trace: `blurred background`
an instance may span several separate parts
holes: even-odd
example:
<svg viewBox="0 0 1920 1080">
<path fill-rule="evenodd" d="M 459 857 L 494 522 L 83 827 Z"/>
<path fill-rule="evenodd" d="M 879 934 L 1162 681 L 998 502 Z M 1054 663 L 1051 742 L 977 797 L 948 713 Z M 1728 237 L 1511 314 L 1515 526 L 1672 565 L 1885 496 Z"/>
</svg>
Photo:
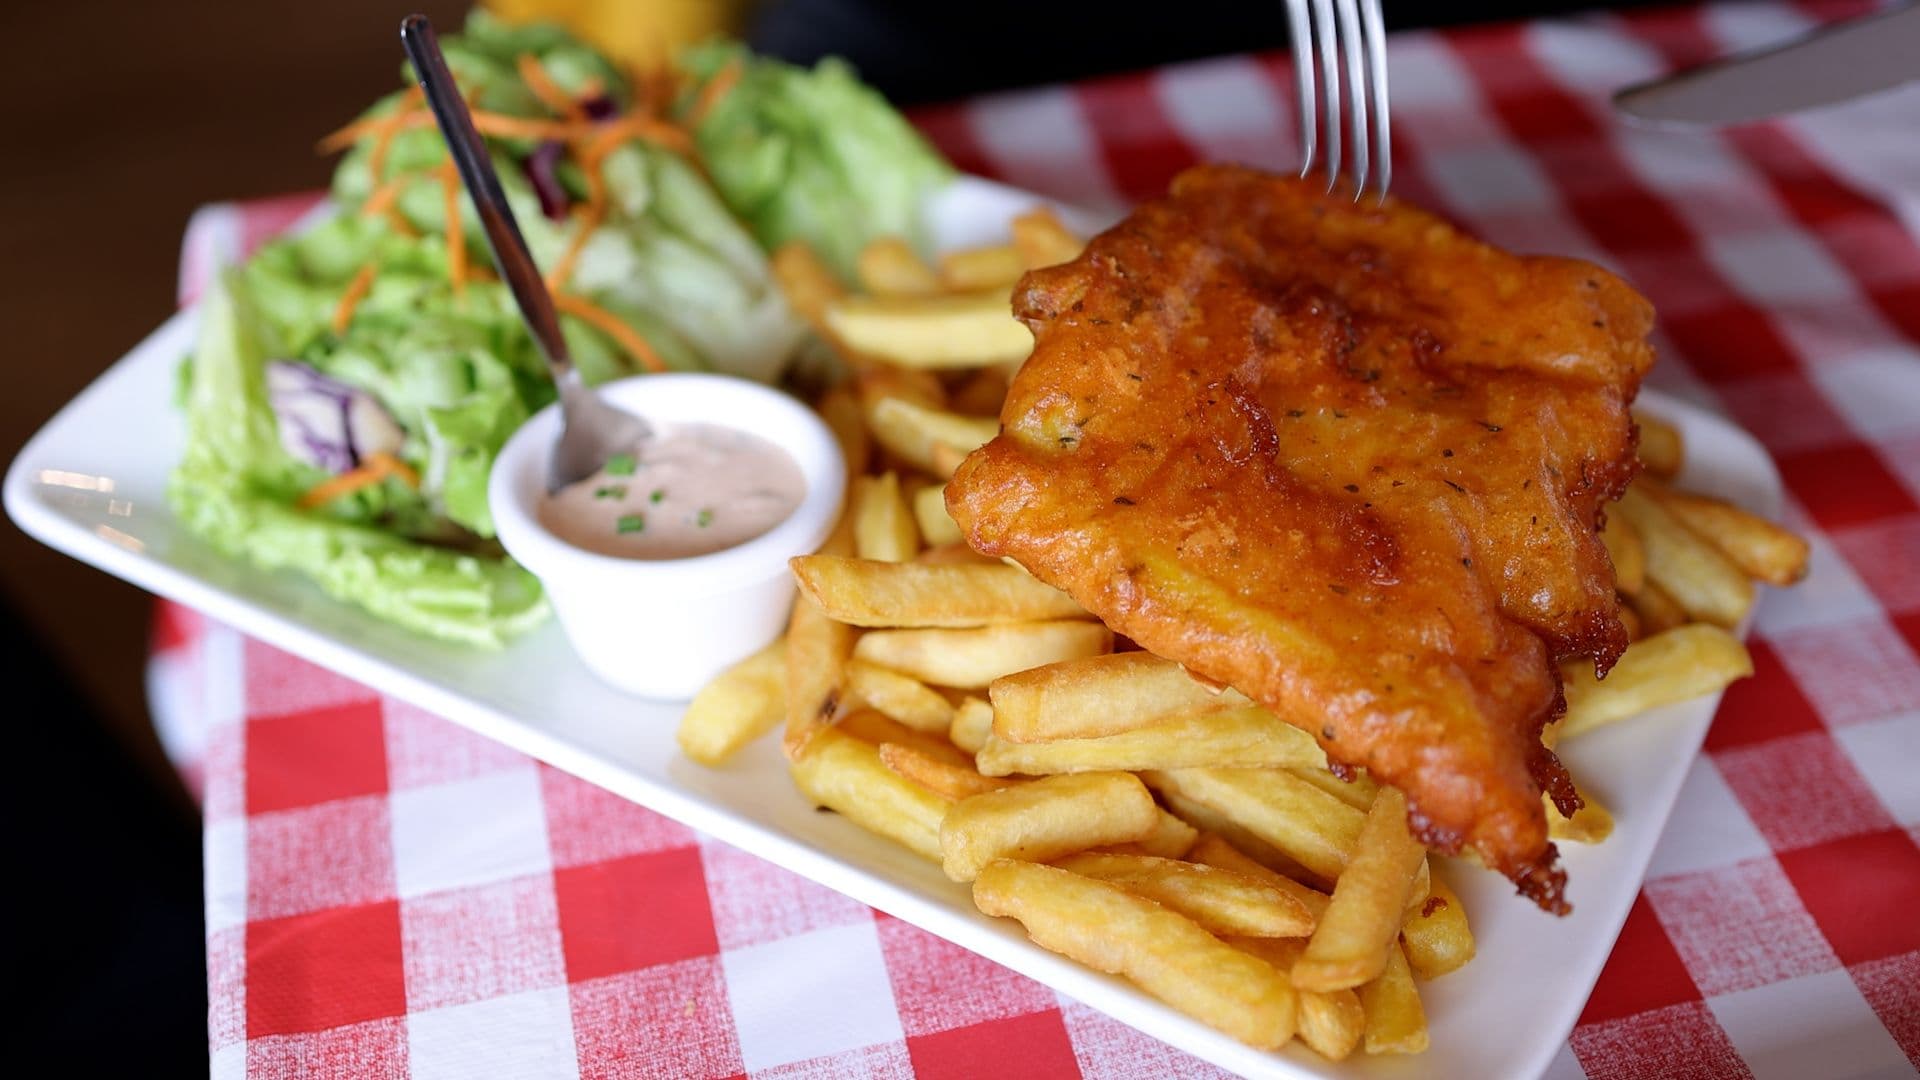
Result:
<svg viewBox="0 0 1920 1080">
<path fill-rule="evenodd" d="M 76 3 L 4 5 L 0 34 L 11 45 L 0 83 L 13 148 L 0 175 L 0 314 L 11 338 L 8 391 L 0 396 L 0 457 L 9 461 L 36 427 L 172 312 L 179 241 L 191 210 L 208 202 L 322 188 L 333 164 L 315 153 L 313 142 L 397 83 L 399 18 L 414 9 L 456 28 L 469 5 L 448 0 L 341 0 L 267 5 L 220 0 L 172 4 L 90 0 Z M 144 1075 L 205 1074 L 205 989 L 197 812 L 151 734 L 142 682 L 152 601 L 133 588 L 36 545 L 10 524 L 0 527 L 0 617 L 7 688 L 22 741 L 8 795 L 29 885 L 9 890 L 11 971 L 25 975 L 27 1060 L 40 1045 L 97 1056 L 100 1069 Z M 1211 55 L 1285 47 L 1284 2 L 1184 0 L 1174 17 L 1125 16 L 1113 3 L 980 0 L 943 4 L 866 0 L 496 0 L 503 15 L 558 17 L 630 61 L 657 58 L 670 44 L 718 33 L 742 34 L 761 51 L 803 63 L 840 53 L 898 103 L 927 102 Z M 1592 5 L 1496 0 L 1442 6 L 1386 1 L 1391 28 L 1534 16 Z"/>
</svg>

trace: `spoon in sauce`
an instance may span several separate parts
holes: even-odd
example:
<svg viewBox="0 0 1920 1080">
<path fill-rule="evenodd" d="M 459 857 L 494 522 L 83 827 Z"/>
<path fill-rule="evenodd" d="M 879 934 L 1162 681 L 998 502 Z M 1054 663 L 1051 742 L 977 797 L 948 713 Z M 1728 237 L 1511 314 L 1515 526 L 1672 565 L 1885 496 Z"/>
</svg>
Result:
<svg viewBox="0 0 1920 1080">
<path fill-rule="evenodd" d="M 416 13 L 402 20 L 401 40 L 479 218 L 497 270 L 508 287 L 557 386 L 562 426 L 548 467 L 547 486 L 551 493 L 593 475 L 617 455 L 631 453 L 652 435 L 649 425 L 638 417 L 609 405 L 583 383 L 560 331 L 554 302 L 521 234 L 486 149 L 446 63 L 429 19 Z M 457 221 L 449 221 L 448 229 L 460 227 Z"/>
</svg>

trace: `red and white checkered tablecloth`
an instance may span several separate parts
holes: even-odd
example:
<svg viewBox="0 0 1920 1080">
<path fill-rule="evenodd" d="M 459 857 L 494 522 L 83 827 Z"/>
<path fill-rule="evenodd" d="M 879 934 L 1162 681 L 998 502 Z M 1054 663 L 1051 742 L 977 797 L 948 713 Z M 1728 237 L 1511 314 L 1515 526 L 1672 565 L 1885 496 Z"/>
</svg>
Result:
<svg viewBox="0 0 1920 1080">
<path fill-rule="evenodd" d="M 1729 134 L 1662 134 L 1624 129 L 1603 105 L 1612 87 L 1862 10 L 1852 3 L 1768 3 L 1396 36 L 1392 48 L 1397 190 L 1517 249 L 1579 254 L 1621 269 L 1661 311 L 1658 384 L 1732 416 L 1766 443 L 1787 479 L 1789 522 L 1815 540 L 1811 579 L 1763 601 L 1752 646 L 1758 674 L 1729 692 L 1613 956 L 1551 1077 L 1911 1076 L 1920 1060 L 1920 236 L 1920 88 Z M 152 679 L 161 731 L 204 799 L 211 1052 L 215 1076 L 1159 1076 L 1212 1074 L 1211 1068 L 971 954 L 443 721 L 169 606 L 159 618 Z M 1119 203 L 1156 194 L 1181 166 L 1213 157 L 1287 168 L 1294 145 L 1285 58 L 1251 55 L 972 101 L 914 115 L 961 167 L 1081 203 Z M 305 197 L 204 210 L 188 232 L 182 289 L 189 296 L 216 260 L 246 250 L 312 204 Z"/>
</svg>

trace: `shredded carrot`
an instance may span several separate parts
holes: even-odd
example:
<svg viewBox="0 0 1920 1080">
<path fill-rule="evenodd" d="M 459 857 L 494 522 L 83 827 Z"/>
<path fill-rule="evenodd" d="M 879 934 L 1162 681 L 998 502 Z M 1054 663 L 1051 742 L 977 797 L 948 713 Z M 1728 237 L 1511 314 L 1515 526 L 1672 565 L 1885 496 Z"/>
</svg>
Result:
<svg viewBox="0 0 1920 1080">
<path fill-rule="evenodd" d="M 629 113 L 599 127 L 579 150 L 579 158 L 582 168 L 590 172 L 596 171 L 605 155 L 630 139 L 639 138 L 682 153 L 690 153 L 693 149 L 690 138 L 686 132 L 659 119 L 639 113 Z"/>
<path fill-rule="evenodd" d="M 380 452 L 369 455 L 355 468 L 327 479 L 305 492 L 295 504 L 302 509 L 314 509 L 347 495 L 381 482 L 390 476 L 398 477 L 409 486 L 419 488 L 419 477 L 417 471 L 391 454 Z"/>
<path fill-rule="evenodd" d="M 684 121 L 684 126 L 689 129 L 697 127 L 711 111 L 737 84 L 743 72 L 743 63 L 737 55 L 702 87 Z"/>
<path fill-rule="evenodd" d="M 367 118 L 350 123 L 324 137 L 318 144 L 319 152 L 328 154 L 344 150 L 368 134 L 380 131 L 390 126 L 397 128 L 402 119 L 417 114 L 416 107 L 424 100 L 424 92 L 418 85 L 408 89 L 402 96 L 393 112 L 380 116 Z"/>
<path fill-rule="evenodd" d="M 527 118 L 492 112 L 475 110 L 470 113 L 476 128 L 482 134 L 498 137 L 569 140 L 588 133 L 595 128 L 588 122 Z M 378 134 L 389 128 L 394 132 L 430 127 L 436 123 L 430 111 L 418 110 L 354 122 L 330 134 L 319 143 L 322 152 L 331 153 L 348 147 L 370 134 Z"/>
<path fill-rule="evenodd" d="M 374 263 L 370 262 L 359 270 L 347 286 L 336 307 L 331 322 L 332 332 L 337 336 L 345 334 L 360 302 L 368 293 L 375 278 L 376 268 Z"/>
<path fill-rule="evenodd" d="M 369 218 L 384 215 L 394 208 L 398 198 L 407 186 L 423 177 L 424 173 L 408 173 L 387 180 L 375 188 L 363 203 L 360 211 L 362 215 Z"/>
<path fill-rule="evenodd" d="M 594 230 L 601 224 L 605 216 L 604 197 L 596 201 L 590 201 L 578 218 L 578 229 L 571 238 L 563 256 L 546 276 L 548 290 L 557 292 L 567 283 L 586 241 Z"/>
<path fill-rule="evenodd" d="M 667 370 L 666 365 L 648 343 L 625 322 L 612 313 L 575 294 L 560 293 L 553 296 L 555 307 L 559 312 L 578 318 L 613 338 L 619 346 L 649 371 L 657 373 Z"/>
<path fill-rule="evenodd" d="M 388 208 L 385 215 L 388 225 L 399 235 L 410 238 L 415 238 L 419 237 L 419 232 L 406 217 L 396 205 Z"/>
<path fill-rule="evenodd" d="M 553 113 L 571 120 L 577 120 L 583 117 L 584 113 L 578 102 L 564 91 L 552 78 L 540 60 L 531 53 L 521 53 L 516 62 L 519 74 L 531 92 Z"/>
<path fill-rule="evenodd" d="M 443 188 L 445 200 L 446 240 L 450 279 L 455 296 L 463 296 L 467 279 L 467 263 L 464 228 L 461 216 L 461 197 L 463 186 L 453 161 L 449 159 L 437 169 Z"/>
</svg>

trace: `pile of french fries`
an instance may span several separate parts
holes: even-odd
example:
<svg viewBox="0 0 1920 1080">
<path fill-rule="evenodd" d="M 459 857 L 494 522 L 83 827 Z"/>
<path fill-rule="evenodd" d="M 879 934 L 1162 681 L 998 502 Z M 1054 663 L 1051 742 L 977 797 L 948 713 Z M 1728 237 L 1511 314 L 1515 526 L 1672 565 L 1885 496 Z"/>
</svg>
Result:
<svg viewBox="0 0 1920 1080">
<path fill-rule="evenodd" d="M 774 263 L 790 300 L 854 372 L 818 404 L 840 437 L 855 481 L 842 523 L 819 553 L 792 561 L 799 594 L 785 638 L 718 677 L 689 706 L 678 737 L 692 759 L 716 766 L 749 742 L 781 728 L 793 781 L 808 799 L 939 864 L 985 914 L 1018 919 L 1036 944 L 1128 980 L 1174 1007 L 1258 1048 L 1277 1049 L 1295 1038 L 1322 1056 L 1419 1053 L 1429 1042 L 1418 984 L 1461 968 L 1476 951 L 1466 911 L 1408 825 L 1405 797 L 1361 772 L 1338 778 L 1314 739 L 1235 691 L 1194 677 L 1177 663 L 1140 651 L 1114 652 L 1115 636 L 1067 596 L 1017 567 L 970 552 L 944 508 L 943 485 L 964 455 L 994 436 L 1008 378 L 1032 345 L 1028 330 L 1008 315 L 1010 288 L 1023 270 L 1073 258 L 1082 243 L 1042 210 L 1015 220 L 1012 244 L 949 254 L 930 267 L 901 241 L 875 242 L 860 259 L 862 293 L 850 294 L 804 247 L 781 250 Z M 1753 603 L 1753 579 L 1786 585 L 1805 573 L 1805 542 L 1728 504 L 1672 489 L 1683 451 L 1674 428 L 1642 417 L 1646 470 L 1604 528 L 1634 642 L 1607 680 L 1594 680 L 1590 664 L 1564 667 L 1569 712 L 1546 735 L 1556 742 L 1671 702 L 1709 693 L 1752 671 L 1745 649 L 1731 633 Z M 1587 807 L 1570 820 L 1547 807 L 1555 837 L 1593 843 L 1611 832 L 1611 815 L 1586 792 Z"/>
</svg>

